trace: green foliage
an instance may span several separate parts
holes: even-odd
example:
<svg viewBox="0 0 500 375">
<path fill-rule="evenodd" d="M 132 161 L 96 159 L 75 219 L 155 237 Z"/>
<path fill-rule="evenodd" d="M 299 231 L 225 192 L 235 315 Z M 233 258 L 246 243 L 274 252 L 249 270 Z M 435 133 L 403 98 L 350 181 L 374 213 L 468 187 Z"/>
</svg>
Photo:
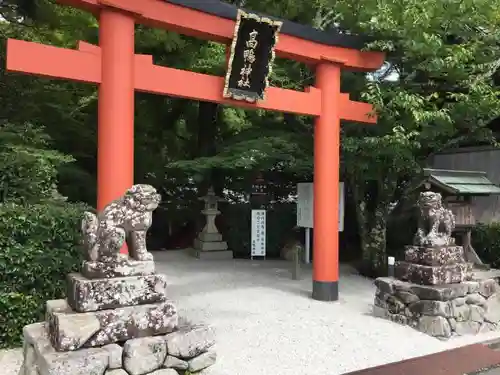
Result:
<svg viewBox="0 0 500 375">
<path fill-rule="evenodd" d="M 46 300 L 62 298 L 65 292 L 65 275 L 76 269 L 81 264 L 82 252 L 79 246 L 80 240 L 80 223 L 84 206 L 52 202 L 40 204 L 28 204 L 4 203 L 0 205 L 0 316 L 10 318 L 15 310 L 18 315 L 13 319 L 7 319 L 0 329 L 5 329 L 6 335 L 0 334 L 0 348 L 19 344 L 23 326 L 42 318 Z M 8 305 L 12 303 L 18 302 L 18 305 Z M 8 306 L 7 310 L 3 310 L 3 306 Z"/>
<path fill-rule="evenodd" d="M 0 291 L 0 349 L 18 346 L 22 341 L 21 339 L 22 329 L 25 325 L 33 323 L 38 320 L 40 311 L 40 302 L 35 296 L 19 293 Z"/>
<path fill-rule="evenodd" d="M 56 189 L 58 169 L 74 159 L 49 148 L 50 139 L 41 127 L 26 123 L 16 125 L 11 123 L 2 123 L 0 127 L 0 298 L 0 347 L 10 347 L 20 344 L 23 326 L 42 319 L 46 300 L 60 298 L 64 296 L 66 274 L 75 269 L 80 264 L 79 231 L 83 205 L 68 204 Z"/>
<path fill-rule="evenodd" d="M 500 223 L 495 222 L 491 224 L 479 224 L 473 229 L 472 236 L 472 245 L 481 260 L 495 269 L 500 267 Z"/>
<path fill-rule="evenodd" d="M 0 202 L 11 201 L 38 201 L 55 198 L 56 191 L 55 186 L 58 170 L 60 166 L 73 160 L 73 158 L 63 155 L 59 152 L 47 149 L 49 138 L 44 132 L 42 128 L 26 123 L 20 126 L 9 123 L 2 123 L 0 127 Z"/>
<path fill-rule="evenodd" d="M 228 247 L 233 251 L 236 257 L 246 258 L 250 257 L 251 225 L 251 208 L 250 204 L 230 204 L 224 211 L 225 226 L 221 230 L 228 243 Z M 292 231 L 296 224 L 296 219 L 295 204 L 282 204 L 275 204 L 267 208 L 266 229 L 267 242 L 266 245 L 266 253 L 268 257 L 275 258 L 279 257 L 281 249 L 284 245 L 286 240 L 292 235 Z"/>
</svg>

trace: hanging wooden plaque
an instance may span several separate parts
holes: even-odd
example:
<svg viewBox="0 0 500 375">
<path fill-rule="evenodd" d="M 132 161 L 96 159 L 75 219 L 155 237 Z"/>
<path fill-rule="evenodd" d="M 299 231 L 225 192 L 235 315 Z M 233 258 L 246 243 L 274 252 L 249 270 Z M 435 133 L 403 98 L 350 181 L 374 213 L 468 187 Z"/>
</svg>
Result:
<svg viewBox="0 0 500 375">
<path fill-rule="evenodd" d="M 282 22 L 273 20 L 239 10 L 229 59 L 223 95 L 224 97 L 251 102 L 265 99 L 265 92 L 268 86 L 268 79 L 272 71 L 272 65 L 275 56 L 274 52 Z"/>
</svg>

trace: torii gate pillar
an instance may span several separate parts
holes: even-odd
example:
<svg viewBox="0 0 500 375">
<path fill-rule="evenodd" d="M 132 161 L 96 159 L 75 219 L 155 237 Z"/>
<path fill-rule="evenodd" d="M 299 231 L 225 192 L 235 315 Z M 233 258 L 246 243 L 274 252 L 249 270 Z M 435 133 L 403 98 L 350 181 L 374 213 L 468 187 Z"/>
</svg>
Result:
<svg viewBox="0 0 500 375">
<path fill-rule="evenodd" d="M 107 204 L 120 196 L 133 185 L 134 178 L 134 62 L 135 22 L 133 16 L 119 10 L 110 8 L 103 8 L 99 15 L 99 42 L 101 49 L 101 81 L 99 87 L 98 116 L 98 128 L 97 209 L 101 210 Z M 126 252 L 126 248 L 121 251 Z"/>
<path fill-rule="evenodd" d="M 339 244 L 338 230 L 339 204 L 339 174 L 340 144 L 340 119 L 339 106 L 334 103 L 340 103 L 340 82 L 341 64 L 327 61 L 321 61 L 316 68 L 316 87 L 321 90 L 321 114 L 315 119 L 314 140 L 314 211 L 313 286 L 313 299 L 327 301 L 333 301 L 338 300 L 339 291 L 338 286 L 338 267 L 331 267 L 332 264 L 338 264 Z"/>
</svg>

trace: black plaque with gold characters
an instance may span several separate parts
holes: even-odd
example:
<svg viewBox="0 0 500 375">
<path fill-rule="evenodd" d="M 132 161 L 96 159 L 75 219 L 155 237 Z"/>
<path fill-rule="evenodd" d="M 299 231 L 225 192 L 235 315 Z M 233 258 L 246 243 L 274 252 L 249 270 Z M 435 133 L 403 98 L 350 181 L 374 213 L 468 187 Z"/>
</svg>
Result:
<svg viewBox="0 0 500 375">
<path fill-rule="evenodd" d="M 258 100 L 264 100 L 266 91 L 268 84 L 268 78 L 272 70 L 272 64 L 275 56 L 274 49 L 277 42 L 279 31 L 283 22 L 273 20 L 253 14 L 238 10 L 238 15 L 228 65 L 223 95 L 224 97 L 239 100 L 245 100 L 249 102 L 254 102 Z"/>
</svg>

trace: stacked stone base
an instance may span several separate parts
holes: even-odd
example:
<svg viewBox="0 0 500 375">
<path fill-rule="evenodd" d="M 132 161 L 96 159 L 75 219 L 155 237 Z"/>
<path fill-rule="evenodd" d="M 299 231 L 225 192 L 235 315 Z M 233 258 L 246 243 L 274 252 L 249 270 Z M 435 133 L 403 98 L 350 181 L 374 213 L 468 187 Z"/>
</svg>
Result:
<svg viewBox="0 0 500 375">
<path fill-rule="evenodd" d="M 198 234 L 197 238 L 195 238 L 193 246 L 191 250 L 192 255 L 199 259 L 209 259 L 218 260 L 233 259 L 233 252 L 228 249 L 227 241 L 223 241 L 222 234 L 218 233 L 208 233 L 203 231 Z"/>
<path fill-rule="evenodd" d="M 396 263 L 395 268 L 395 274 L 396 278 L 418 284 L 431 285 L 438 285 L 454 283 L 459 283 L 466 280 L 470 280 L 472 276 L 472 264 L 465 261 L 464 257 L 463 246 L 451 246 L 431 247 L 405 246 L 405 260 Z"/>
<path fill-rule="evenodd" d="M 209 327 L 180 321 L 175 305 L 167 299 L 167 283 L 164 275 L 156 274 L 152 262 L 126 259 L 121 261 L 107 263 L 85 262 L 80 273 L 68 274 L 67 300 L 47 301 L 45 322 L 24 327 L 24 363 L 19 375 L 172 375 L 198 372 L 213 364 L 216 359 L 214 333 Z"/>
<path fill-rule="evenodd" d="M 374 315 L 401 324 L 410 326 L 426 334 L 442 339 L 447 339 L 451 337 L 500 330 L 500 286 L 495 279 L 465 281 L 461 283 L 442 285 L 421 285 L 398 280 L 393 278 L 379 278 L 375 281 L 376 293 L 374 304 Z"/>
<path fill-rule="evenodd" d="M 73 351 L 61 352 L 54 349 L 49 336 L 49 327 L 47 322 L 28 325 L 24 329 L 24 363 L 18 375 L 174 375 L 199 372 L 215 363 L 216 359 L 214 333 L 210 328 L 202 325 L 193 325 L 187 322 L 181 324 L 175 331 L 165 335 L 132 339 L 99 347 L 84 348 Z"/>
</svg>

